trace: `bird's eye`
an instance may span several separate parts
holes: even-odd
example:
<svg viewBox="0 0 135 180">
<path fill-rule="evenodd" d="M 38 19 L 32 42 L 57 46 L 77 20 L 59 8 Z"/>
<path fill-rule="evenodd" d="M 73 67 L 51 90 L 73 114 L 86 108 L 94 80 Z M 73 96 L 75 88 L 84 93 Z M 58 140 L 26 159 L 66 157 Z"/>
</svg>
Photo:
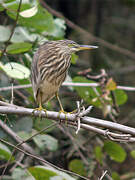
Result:
<svg viewBox="0 0 135 180">
<path fill-rule="evenodd" d="M 75 44 L 71 43 L 73 44 L 68 44 L 68 47 L 74 47 L 75 49 L 76 45 L 77 44 Z"/>
</svg>

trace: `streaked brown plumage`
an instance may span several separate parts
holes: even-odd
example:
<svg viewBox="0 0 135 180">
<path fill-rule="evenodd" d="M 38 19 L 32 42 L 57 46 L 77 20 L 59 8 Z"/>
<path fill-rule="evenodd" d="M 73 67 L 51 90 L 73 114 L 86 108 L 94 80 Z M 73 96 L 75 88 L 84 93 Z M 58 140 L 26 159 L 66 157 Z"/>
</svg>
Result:
<svg viewBox="0 0 135 180">
<path fill-rule="evenodd" d="M 35 54 L 32 62 L 31 69 L 31 78 L 32 86 L 34 94 L 34 97 L 41 108 L 43 103 L 45 103 L 54 97 L 57 93 L 59 89 L 59 88 L 64 81 L 66 77 L 70 63 L 71 56 L 74 52 L 85 49 L 90 49 L 97 48 L 96 46 L 92 46 L 80 45 L 70 40 L 59 40 L 57 41 L 48 41 L 39 47 L 39 48 Z M 60 110 L 63 110 L 62 106 Z"/>
</svg>

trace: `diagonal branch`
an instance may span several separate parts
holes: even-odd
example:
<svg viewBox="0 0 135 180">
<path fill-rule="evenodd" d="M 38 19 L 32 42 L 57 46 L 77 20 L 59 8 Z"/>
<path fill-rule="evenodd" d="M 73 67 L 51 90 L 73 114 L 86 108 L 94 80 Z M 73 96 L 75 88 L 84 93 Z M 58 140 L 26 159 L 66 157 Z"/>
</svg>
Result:
<svg viewBox="0 0 135 180">
<path fill-rule="evenodd" d="M 86 180 L 90 180 L 89 179 L 85 177 L 70 171 L 60 168 L 57 166 L 56 166 L 53 164 L 38 156 L 34 155 L 31 153 L 27 152 L 24 150 L 6 141 L 0 138 L 0 142 L 2 142 L 7 145 L 8 145 L 21 152 L 28 156 L 37 160 L 41 162 L 45 165 L 45 164 L 57 169 L 58 170 L 62 171 L 69 174 L 73 175 Z"/>
<path fill-rule="evenodd" d="M 7 41 L 5 47 L 2 52 L 0 58 L 2 58 L 4 54 L 5 54 L 9 43 L 14 33 L 17 23 L 19 17 L 19 13 L 21 8 L 22 0 L 20 0 L 17 11 L 15 22 L 12 28 L 11 33 L 8 40 Z"/>
</svg>

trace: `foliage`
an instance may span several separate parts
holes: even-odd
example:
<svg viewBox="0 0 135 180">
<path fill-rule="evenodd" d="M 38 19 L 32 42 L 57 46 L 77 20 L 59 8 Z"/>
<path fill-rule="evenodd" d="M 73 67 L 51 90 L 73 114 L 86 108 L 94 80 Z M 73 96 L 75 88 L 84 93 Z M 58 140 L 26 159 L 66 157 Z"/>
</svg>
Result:
<svg viewBox="0 0 135 180">
<path fill-rule="evenodd" d="M 11 81 L 16 85 L 30 84 L 30 67 L 33 56 L 34 53 L 39 46 L 41 44 L 48 40 L 56 40 L 63 39 L 69 35 L 66 33 L 67 27 L 64 19 L 55 17 L 53 15 L 40 5 L 39 1 L 35 0 L 28 0 L 22 1 L 20 12 L 18 12 L 19 0 L 4 0 L 0 2 L 0 18 L 3 17 L 3 22 L 0 26 L 0 87 L 11 86 Z M 76 136 L 74 131 L 66 126 L 65 134 L 58 128 L 53 127 L 47 130 L 43 133 L 34 137 L 30 142 L 30 144 L 37 153 L 41 156 L 54 164 L 84 176 L 87 176 L 92 178 L 97 177 L 96 172 L 108 167 L 111 175 L 114 180 L 120 179 L 120 174 L 125 174 L 124 170 L 120 172 L 115 172 L 118 166 L 126 164 L 126 158 L 128 158 L 128 153 L 129 149 L 125 145 L 116 143 L 111 141 L 104 141 L 90 132 L 79 131 L 79 135 Z M 73 111 L 73 102 L 79 99 L 83 99 L 85 105 L 94 105 L 94 116 L 102 116 L 100 113 L 102 112 L 104 117 L 110 118 L 111 116 L 116 117 L 115 105 L 120 107 L 121 109 L 125 106 L 128 99 L 128 95 L 125 91 L 116 89 L 117 83 L 110 77 L 104 88 L 100 87 L 90 88 L 92 87 L 76 87 L 65 89 L 70 94 L 66 97 L 66 92 L 62 91 L 64 95 L 62 99 L 65 109 Z M 45 166 L 35 166 L 38 162 L 33 161 L 29 164 L 30 158 L 24 157 L 23 163 L 28 165 L 28 167 L 24 169 L 18 165 L 11 174 L 7 172 L 9 179 L 36 180 L 48 179 L 69 180 L 74 180 L 75 178 L 59 170 Z M 38 132 L 52 123 L 53 122 L 47 119 L 25 117 L 27 116 L 20 117 L 14 115 L 6 117 L 0 114 L 0 119 L 7 120 L 11 123 L 12 129 L 24 140 L 31 136 L 36 132 Z M 96 83 L 96 81 L 77 75 L 77 71 L 86 69 L 89 65 L 89 63 L 83 61 L 85 56 L 73 54 L 71 61 L 71 70 L 67 79 L 69 81 L 83 83 Z M 14 103 L 23 106 L 32 108 L 36 106 L 36 104 L 33 97 L 32 88 L 14 91 Z M 104 50 L 100 57 L 102 62 L 103 57 L 107 62 L 103 67 L 119 67 L 121 62 L 108 62 L 108 58 L 116 60 L 117 56 L 113 55 L 108 51 Z M 0 163 L 5 162 L 10 158 L 12 149 L 3 144 L 0 143 Z M 1 92 L 0 99 L 7 101 L 11 101 L 11 92 L 7 91 L 8 92 Z M 59 110 L 56 102 L 54 100 L 46 105 L 47 110 Z M 0 138 L 7 139 L 13 143 L 9 137 L 0 128 Z M 135 160 L 135 151 L 133 147 L 130 153 L 129 152 L 131 160 Z M 10 162 L 14 164 L 16 157 L 12 156 Z M 16 21 L 17 13 L 20 13 L 15 28 L 14 25 Z M 115 97 L 116 105 L 113 100 L 112 91 Z M 111 31 L 107 31 L 106 36 L 103 34 L 106 38 Z M 135 2 L 130 0 L 128 4 Z M 10 37 L 12 31 L 14 32 L 11 38 Z M 113 163 L 117 167 L 113 168 Z M 126 3 L 126 1 L 122 1 L 121 3 Z M 6 52 L 3 54 L 3 49 Z"/>
</svg>

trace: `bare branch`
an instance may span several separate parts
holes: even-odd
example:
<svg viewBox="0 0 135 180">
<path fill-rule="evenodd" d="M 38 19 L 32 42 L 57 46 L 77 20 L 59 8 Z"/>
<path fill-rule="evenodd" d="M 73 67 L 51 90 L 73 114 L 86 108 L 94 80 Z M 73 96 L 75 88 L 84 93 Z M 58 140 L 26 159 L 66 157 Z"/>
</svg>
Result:
<svg viewBox="0 0 135 180">
<path fill-rule="evenodd" d="M 118 141 L 118 139 L 121 143 L 121 141 L 130 142 L 135 142 L 135 128 L 130 127 L 126 126 L 116 123 L 99 119 L 85 116 L 80 118 L 80 127 L 94 132 L 102 135 L 106 137 L 107 138 L 111 139 L 112 136 L 112 139 Z M 51 111 L 47 111 L 47 116 L 46 113 L 44 111 L 38 112 L 40 111 L 34 111 L 34 109 L 32 109 L 16 106 L 0 106 L 0 113 L 5 114 L 14 114 L 32 116 L 39 117 L 39 115 L 44 118 L 46 118 L 54 120 L 59 122 L 60 119 L 62 123 L 66 123 L 72 126 L 77 127 L 77 117 L 79 117 L 75 114 L 69 114 L 69 113 L 65 115 L 64 113 L 55 112 Z M 113 130 L 115 130 L 121 133 L 125 133 L 124 134 L 120 134 L 109 132 L 108 129 Z M 0 126 L 4 128 L 4 125 L 0 123 Z M 100 128 L 106 128 L 107 130 L 104 130 Z M 86 108 L 86 110 L 88 114 L 88 110 Z M 1 105 L 1 100 L 0 103 Z M 90 109 L 89 107 L 88 109 Z"/>
<path fill-rule="evenodd" d="M 102 180 L 105 176 L 107 173 L 107 169 L 106 172 L 105 170 L 99 180 Z"/>
<path fill-rule="evenodd" d="M 83 83 L 75 82 L 77 83 L 73 82 L 65 82 L 61 85 L 63 86 L 67 86 L 80 87 L 97 87 L 101 85 L 98 83 Z M 13 89 L 23 89 L 32 87 L 32 85 L 30 84 L 27 84 L 23 85 L 17 85 L 13 86 Z M 135 91 L 135 87 L 121 86 L 117 86 L 117 89 L 119 89 L 127 91 Z M 0 91 L 5 91 L 12 90 L 12 86 L 7 86 L 9 87 L 2 87 L 1 86 Z"/>
</svg>

